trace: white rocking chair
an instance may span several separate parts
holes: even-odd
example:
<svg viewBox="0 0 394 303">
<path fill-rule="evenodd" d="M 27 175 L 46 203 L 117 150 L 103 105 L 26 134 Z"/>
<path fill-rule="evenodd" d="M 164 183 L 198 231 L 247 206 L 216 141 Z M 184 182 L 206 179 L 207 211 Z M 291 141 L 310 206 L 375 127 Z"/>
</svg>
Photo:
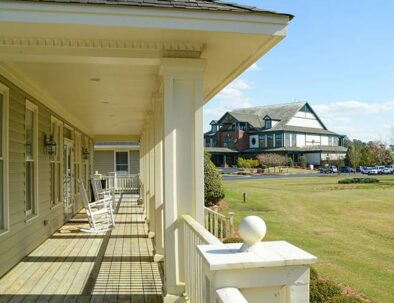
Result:
<svg viewBox="0 0 394 303">
<path fill-rule="evenodd" d="M 97 200 L 111 198 L 112 200 L 112 204 L 115 205 L 115 193 L 113 188 L 109 189 L 104 189 L 102 188 L 102 184 L 100 179 L 92 178 L 91 180 L 91 184 L 93 191 L 94 199 Z"/>
<path fill-rule="evenodd" d="M 104 232 L 108 230 L 111 226 L 115 226 L 113 213 L 112 210 L 112 198 L 106 198 L 98 200 L 94 202 L 89 202 L 89 200 L 82 180 L 78 180 L 78 184 L 79 186 L 82 199 L 88 217 L 90 228 L 81 228 L 80 230 L 84 232 Z"/>
</svg>

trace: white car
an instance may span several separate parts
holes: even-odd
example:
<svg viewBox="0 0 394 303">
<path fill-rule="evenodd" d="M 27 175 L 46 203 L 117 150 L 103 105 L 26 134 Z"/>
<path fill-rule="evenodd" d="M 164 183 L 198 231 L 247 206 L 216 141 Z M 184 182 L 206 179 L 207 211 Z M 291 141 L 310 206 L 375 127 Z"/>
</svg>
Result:
<svg viewBox="0 0 394 303">
<path fill-rule="evenodd" d="M 370 175 L 378 175 L 379 173 L 379 169 L 378 171 L 377 167 L 372 167 L 368 169 L 367 174 Z"/>
<path fill-rule="evenodd" d="M 386 166 L 383 170 L 383 174 L 392 174 L 394 173 L 394 169 L 393 166 Z"/>
</svg>

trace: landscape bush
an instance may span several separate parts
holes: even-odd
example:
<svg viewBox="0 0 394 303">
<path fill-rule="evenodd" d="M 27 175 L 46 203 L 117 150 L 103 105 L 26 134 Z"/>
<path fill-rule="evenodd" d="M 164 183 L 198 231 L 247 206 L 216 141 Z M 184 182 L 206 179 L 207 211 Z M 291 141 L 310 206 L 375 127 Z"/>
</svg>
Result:
<svg viewBox="0 0 394 303">
<path fill-rule="evenodd" d="M 300 161 L 300 165 L 302 168 L 306 168 L 307 164 L 307 160 L 306 156 L 301 156 L 299 160 Z"/>
<path fill-rule="evenodd" d="M 240 156 L 237 160 L 237 166 L 243 168 L 254 168 L 259 166 L 259 161 L 254 159 L 245 159 L 241 157 Z"/>
<path fill-rule="evenodd" d="M 363 303 L 363 301 L 354 296 L 350 296 L 340 295 L 339 296 L 335 296 L 324 303 Z"/>
<path fill-rule="evenodd" d="M 315 280 L 319 278 L 319 276 L 315 268 L 314 267 L 310 267 L 310 280 Z"/>
<path fill-rule="evenodd" d="M 310 303 L 325 303 L 336 296 L 338 296 L 342 295 L 342 293 L 340 287 L 335 283 L 331 281 L 327 280 L 316 279 L 310 281 Z"/>
<path fill-rule="evenodd" d="M 217 204 L 220 200 L 224 198 L 224 189 L 218 172 L 215 166 L 210 159 L 210 155 L 206 152 L 204 155 L 204 201 L 206 206 L 212 206 Z"/>
<path fill-rule="evenodd" d="M 375 178 L 346 178 L 348 179 L 343 179 L 338 181 L 339 184 L 347 184 L 364 183 L 379 183 L 380 181 L 379 179 Z"/>
</svg>

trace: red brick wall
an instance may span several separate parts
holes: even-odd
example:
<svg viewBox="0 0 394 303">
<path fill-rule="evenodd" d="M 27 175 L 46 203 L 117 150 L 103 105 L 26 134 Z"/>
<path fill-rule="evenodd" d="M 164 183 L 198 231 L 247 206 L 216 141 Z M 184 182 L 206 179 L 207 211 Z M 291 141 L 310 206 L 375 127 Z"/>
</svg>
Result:
<svg viewBox="0 0 394 303">
<path fill-rule="evenodd" d="M 249 148 L 249 140 L 247 132 L 240 130 L 235 130 L 233 131 L 221 131 L 217 133 L 217 147 L 224 147 L 224 138 L 229 136 L 230 138 L 235 139 L 235 145 L 231 148 L 241 151 L 246 149 Z"/>
</svg>

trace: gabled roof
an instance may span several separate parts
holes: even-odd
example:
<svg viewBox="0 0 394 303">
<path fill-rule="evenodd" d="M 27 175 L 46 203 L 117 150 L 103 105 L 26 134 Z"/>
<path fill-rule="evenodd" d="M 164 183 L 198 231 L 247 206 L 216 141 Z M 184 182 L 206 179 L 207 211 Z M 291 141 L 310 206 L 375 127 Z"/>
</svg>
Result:
<svg viewBox="0 0 394 303">
<path fill-rule="evenodd" d="M 270 130 L 281 129 L 307 102 L 296 102 L 292 103 L 262 106 L 246 108 L 241 109 L 237 109 L 231 112 L 232 115 L 237 114 L 247 115 L 261 117 L 269 116 L 272 120 L 279 120 L 279 122 Z"/>
<path fill-rule="evenodd" d="M 291 20 L 294 16 L 290 14 L 279 13 L 272 11 L 257 8 L 257 7 L 228 2 L 224 2 L 217 0 L 24 0 L 22 1 L 41 2 L 66 3 L 75 4 L 107 5 L 113 5 L 132 6 L 148 8 L 148 7 L 159 8 L 186 9 L 213 11 L 221 11 L 232 12 L 247 13 L 270 14 L 287 16 Z"/>
<path fill-rule="evenodd" d="M 247 114 L 237 113 L 233 111 L 233 112 L 228 113 L 232 116 L 237 120 L 240 122 L 246 122 L 256 128 L 261 128 L 262 126 L 262 122 L 258 115 L 253 115 Z"/>
</svg>

